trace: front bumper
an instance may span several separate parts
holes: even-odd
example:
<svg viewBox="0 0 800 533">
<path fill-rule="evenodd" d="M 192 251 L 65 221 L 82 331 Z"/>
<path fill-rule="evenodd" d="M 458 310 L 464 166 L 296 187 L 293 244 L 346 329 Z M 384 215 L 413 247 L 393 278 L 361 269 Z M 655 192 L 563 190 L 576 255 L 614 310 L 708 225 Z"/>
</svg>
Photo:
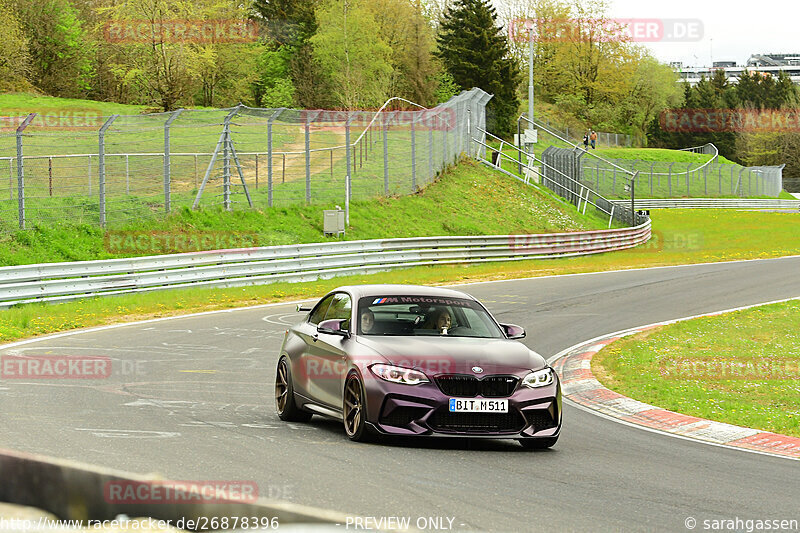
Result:
<svg viewBox="0 0 800 533">
<path fill-rule="evenodd" d="M 449 413 L 449 401 L 452 396 L 444 394 L 434 382 L 411 386 L 391 383 L 376 378 L 368 380 L 365 384 L 368 423 L 381 434 L 400 436 L 455 436 L 459 437 L 524 438 L 558 437 L 561 427 L 562 402 L 560 383 L 557 376 L 555 382 L 549 386 L 535 389 L 518 385 L 511 395 L 503 398 L 508 400 L 509 413 Z"/>
</svg>

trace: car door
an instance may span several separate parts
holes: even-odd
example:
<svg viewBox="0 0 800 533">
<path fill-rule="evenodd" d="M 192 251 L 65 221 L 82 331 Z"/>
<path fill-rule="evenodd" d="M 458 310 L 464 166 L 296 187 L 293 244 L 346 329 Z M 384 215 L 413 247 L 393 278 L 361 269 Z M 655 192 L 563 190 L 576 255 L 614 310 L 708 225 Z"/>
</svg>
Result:
<svg viewBox="0 0 800 533">
<path fill-rule="evenodd" d="M 310 342 L 305 367 L 311 379 L 309 386 L 313 387 L 314 396 L 324 404 L 339 409 L 341 408 L 341 395 L 346 369 L 346 348 L 350 340 L 340 335 L 315 332 Z M 335 293 L 323 320 L 346 320 L 350 321 L 352 312 L 352 299 L 346 292 Z"/>
<path fill-rule="evenodd" d="M 320 300 L 310 313 L 307 320 L 297 325 L 293 330 L 302 342 L 301 348 L 295 362 L 293 369 L 293 380 L 296 392 L 315 401 L 322 401 L 320 388 L 317 383 L 318 373 L 313 371 L 318 365 L 318 361 L 313 353 L 316 349 L 317 335 L 317 325 L 324 320 L 328 309 L 336 294 L 331 293 Z"/>
</svg>

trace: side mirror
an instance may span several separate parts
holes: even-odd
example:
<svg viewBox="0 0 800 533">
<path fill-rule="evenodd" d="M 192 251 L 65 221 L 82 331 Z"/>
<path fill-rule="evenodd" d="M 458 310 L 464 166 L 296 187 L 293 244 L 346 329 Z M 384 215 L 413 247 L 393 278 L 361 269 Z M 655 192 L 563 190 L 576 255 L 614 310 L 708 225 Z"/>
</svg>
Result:
<svg viewBox="0 0 800 533">
<path fill-rule="evenodd" d="M 296 311 L 299 312 L 310 312 L 312 309 L 312 307 L 307 305 L 297 304 L 296 307 Z"/>
<path fill-rule="evenodd" d="M 525 338 L 526 334 L 525 330 L 520 326 L 512 324 L 499 324 L 506 333 L 507 338 L 512 339 L 520 339 Z"/>
<path fill-rule="evenodd" d="M 348 338 L 350 337 L 350 333 L 346 326 L 349 320 L 343 319 L 333 319 L 331 320 L 326 320 L 320 323 L 317 328 L 317 333 L 322 333 L 342 336 Z"/>
</svg>

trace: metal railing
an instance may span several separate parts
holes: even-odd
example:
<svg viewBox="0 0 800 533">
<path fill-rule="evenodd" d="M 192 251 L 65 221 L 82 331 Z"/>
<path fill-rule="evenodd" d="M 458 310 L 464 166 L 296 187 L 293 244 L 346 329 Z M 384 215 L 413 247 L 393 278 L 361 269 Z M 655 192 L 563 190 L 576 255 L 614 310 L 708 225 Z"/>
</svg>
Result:
<svg viewBox="0 0 800 533">
<path fill-rule="evenodd" d="M 219 206 L 229 209 L 312 204 L 349 204 L 350 200 L 412 193 L 433 180 L 439 171 L 476 147 L 469 141 L 476 127 L 485 127 L 485 106 L 491 96 L 479 89 L 471 89 L 434 108 L 409 111 L 390 110 L 388 103 L 378 111 L 342 111 L 250 108 L 245 106 L 213 110 L 190 110 L 142 115 L 46 116 L 0 117 L 0 234 L 42 223 L 55 224 L 65 221 L 115 227 L 143 219 L 156 219 L 180 207 Z"/>
<path fill-rule="evenodd" d="M 430 237 L 306 244 L 92 261 L 0 267 L 0 307 L 39 301 L 62 301 L 98 296 L 187 287 L 228 287 L 261 284 L 280 281 L 309 281 L 343 275 L 365 274 L 415 266 L 458 263 L 473 263 L 578 256 L 625 249 L 644 243 L 651 237 L 650 220 L 636 227 L 619 229 L 536 235 L 517 235 Z"/>
<path fill-rule="evenodd" d="M 700 208 L 713 209 L 753 209 L 776 210 L 800 210 L 800 200 L 777 199 L 704 198 L 685 198 L 657 199 L 648 198 L 635 200 L 638 209 L 663 209 L 667 208 L 686 209 L 696 209 Z M 626 201 L 612 201 L 618 205 L 625 205 Z"/>
<path fill-rule="evenodd" d="M 487 165 L 527 184 L 532 181 L 537 182 L 574 205 L 578 211 L 585 215 L 589 204 L 596 210 L 609 218 L 608 227 L 610 228 L 615 220 L 626 225 L 635 225 L 645 221 L 644 217 L 634 216 L 632 204 L 620 205 L 612 203 L 590 187 L 586 186 L 566 172 L 551 164 L 552 159 L 547 157 L 547 151 L 555 148 L 549 146 L 541 159 L 530 153 L 526 152 L 519 147 L 506 142 L 500 138 L 484 130 L 478 129 L 485 139 L 489 136 L 495 143 L 499 142 L 499 148 L 496 154 L 496 160 L 491 162 L 477 156 L 478 160 Z M 519 176 L 502 168 L 502 161 L 508 161 L 518 168 L 524 177 Z M 509 156 L 503 152 L 506 145 L 518 153 L 518 159 Z M 495 150 L 482 140 L 473 138 L 474 142 L 486 149 Z"/>
</svg>

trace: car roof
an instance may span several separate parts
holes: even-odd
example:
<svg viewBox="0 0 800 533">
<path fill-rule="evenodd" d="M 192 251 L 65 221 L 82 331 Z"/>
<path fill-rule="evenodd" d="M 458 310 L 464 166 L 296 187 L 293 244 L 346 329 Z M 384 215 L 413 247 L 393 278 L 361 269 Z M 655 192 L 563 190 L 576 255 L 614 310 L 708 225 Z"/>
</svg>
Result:
<svg viewBox="0 0 800 533">
<path fill-rule="evenodd" d="M 472 300 L 476 299 L 468 294 L 460 291 L 439 287 L 433 287 L 418 285 L 394 284 L 370 284 L 368 285 L 352 285 L 339 287 L 331 292 L 344 291 L 348 292 L 356 299 L 363 297 L 374 296 L 411 295 L 425 296 L 459 298 L 466 298 Z"/>
</svg>

